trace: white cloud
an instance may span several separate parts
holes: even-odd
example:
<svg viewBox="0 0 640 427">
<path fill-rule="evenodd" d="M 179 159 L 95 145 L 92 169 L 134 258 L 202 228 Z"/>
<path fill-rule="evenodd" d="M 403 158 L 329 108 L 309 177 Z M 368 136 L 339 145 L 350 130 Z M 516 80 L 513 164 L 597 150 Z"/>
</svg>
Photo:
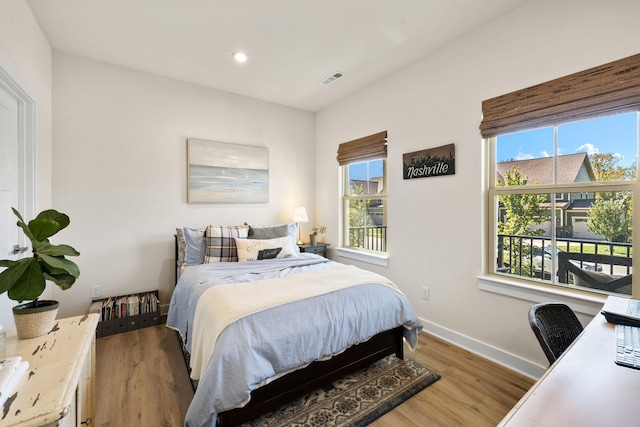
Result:
<svg viewBox="0 0 640 427">
<path fill-rule="evenodd" d="M 600 152 L 599 149 L 592 144 L 588 143 L 587 143 L 578 147 L 575 151 L 578 152 L 587 152 L 588 155 L 597 154 Z"/>
<path fill-rule="evenodd" d="M 578 152 L 587 152 L 589 155 L 598 154 L 600 153 L 600 150 L 592 144 L 588 143 L 587 143 L 578 147 L 575 151 Z M 613 153 L 612 156 L 614 161 L 620 162 L 624 160 L 624 156 L 620 153 Z"/>
<path fill-rule="evenodd" d="M 545 150 L 544 149 L 541 153 L 541 157 L 551 157 L 551 155 Z"/>
</svg>

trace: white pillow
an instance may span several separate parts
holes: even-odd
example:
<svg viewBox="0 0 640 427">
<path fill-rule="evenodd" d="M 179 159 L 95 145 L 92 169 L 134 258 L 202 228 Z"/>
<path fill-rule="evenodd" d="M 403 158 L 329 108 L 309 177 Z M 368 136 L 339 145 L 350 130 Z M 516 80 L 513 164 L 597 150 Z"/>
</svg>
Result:
<svg viewBox="0 0 640 427">
<path fill-rule="evenodd" d="M 295 243 L 298 239 L 298 224 L 296 223 L 264 226 L 255 226 L 248 224 L 245 221 L 245 225 L 250 225 L 248 239 L 270 239 L 280 237 L 291 236 L 294 243 L 294 250 L 296 253 L 300 253 L 299 247 Z"/>
<path fill-rule="evenodd" d="M 277 252 L 276 258 L 284 258 L 297 256 L 295 251 L 293 242 L 290 236 L 271 239 L 249 239 L 235 238 L 239 262 L 254 261 L 261 259 L 267 259 L 272 258 L 273 253 Z M 268 251 L 280 248 L 280 251 Z"/>
</svg>

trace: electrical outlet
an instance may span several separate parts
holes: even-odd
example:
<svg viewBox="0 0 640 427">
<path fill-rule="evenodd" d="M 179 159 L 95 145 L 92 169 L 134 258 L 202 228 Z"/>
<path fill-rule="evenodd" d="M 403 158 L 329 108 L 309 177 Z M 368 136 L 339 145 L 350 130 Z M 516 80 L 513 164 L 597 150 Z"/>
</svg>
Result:
<svg viewBox="0 0 640 427">
<path fill-rule="evenodd" d="M 94 286 L 91 286 L 91 298 L 100 298 L 101 296 L 101 287 L 98 285 Z"/>
<path fill-rule="evenodd" d="M 429 288 L 425 287 L 422 287 L 422 299 L 427 300 L 429 300 Z"/>
</svg>

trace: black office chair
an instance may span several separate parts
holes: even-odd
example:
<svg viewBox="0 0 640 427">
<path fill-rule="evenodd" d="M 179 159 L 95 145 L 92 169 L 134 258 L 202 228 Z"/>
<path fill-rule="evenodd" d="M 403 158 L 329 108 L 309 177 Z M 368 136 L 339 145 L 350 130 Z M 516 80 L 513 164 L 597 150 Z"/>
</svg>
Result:
<svg viewBox="0 0 640 427">
<path fill-rule="evenodd" d="M 539 342 L 551 365 L 564 352 L 583 330 L 583 328 L 574 312 L 567 305 L 559 303 L 541 303 L 531 307 L 529 313 L 529 323 Z"/>
</svg>

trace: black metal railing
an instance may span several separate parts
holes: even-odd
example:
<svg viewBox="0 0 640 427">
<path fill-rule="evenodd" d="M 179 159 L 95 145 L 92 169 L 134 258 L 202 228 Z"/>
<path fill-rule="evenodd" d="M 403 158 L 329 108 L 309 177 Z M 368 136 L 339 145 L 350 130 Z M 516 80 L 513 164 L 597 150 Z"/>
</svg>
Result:
<svg viewBox="0 0 640 427">
<path fill-rule="evenodd" d="M 497 272 L 513 274 L 521 276 L 535 277 L 547 279 L 551 278 L 551 256 L 548 249 L 552 241 L 550 237 L 513 235 L 507 234 L 497 234 Z M 602 241 L 561 237 L 557 237 L 556 242 L 557 249 L 566 252 L 579 253 L 588 253 L 608 255 L 614 255 L 621 257 L 632 258 L 632 244 L 628 243 Z M 589 264 L 587 268 L 611 274 L 631 274 L 631 266 L 625 266 L 623 271 L 614 271 L 614 267 L 618 269 L 622 267 L 604 262 L 600 262 L 596 261 Z M 585 266 L 580 261 L 580 267 Z M 585 248 L 589 248 L 589 251 L 585 252 Z"/>
<path fill-rule="evenodd" d="M 356 227 L 350 226 L 349 231 L 349 246 L 382 252 L 386 252 L 386 242 L 387 226 L 368 226 Z"/>
</svg>

